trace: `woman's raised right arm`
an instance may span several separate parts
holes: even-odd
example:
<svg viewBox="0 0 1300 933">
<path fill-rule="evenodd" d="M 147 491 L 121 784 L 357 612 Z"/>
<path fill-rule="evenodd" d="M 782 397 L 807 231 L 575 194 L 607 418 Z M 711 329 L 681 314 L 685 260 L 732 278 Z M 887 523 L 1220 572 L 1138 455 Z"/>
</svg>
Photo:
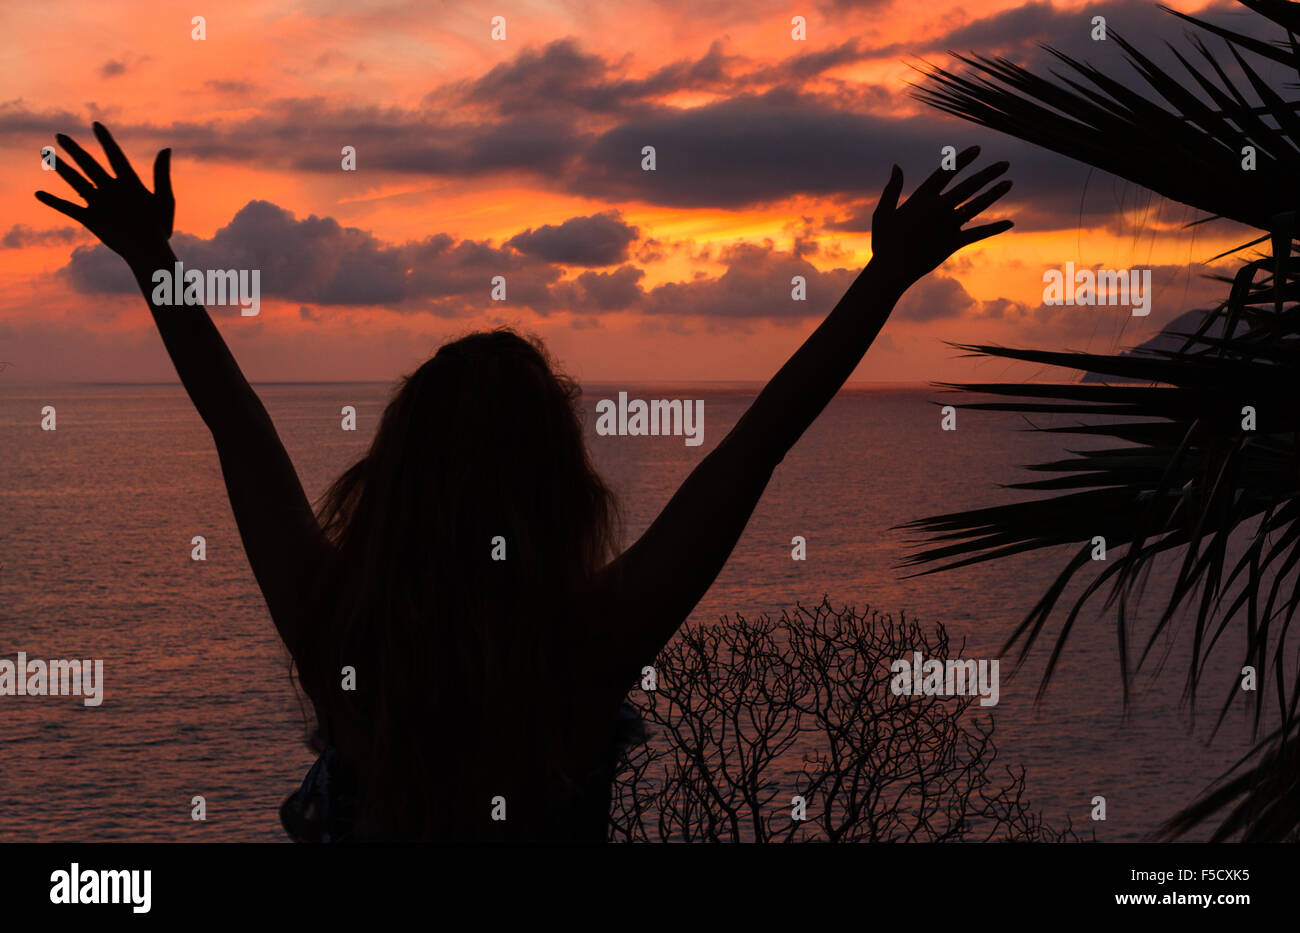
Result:
<svg viewBox="0 0 1300 933">
<path fill-rule="evenodd" d="M 84 177 L 60 158 L 55 169 L 87 203 L 85 207 L 40 191 L 36 198 L 82 224 L 127 261 L 143 293 L 167 351 L 188 394 L 215 441 L 231 505 L 248 559 L 282 639 L 295 654 L 305 632 L 306 609 L 327 545 L 291 461 L 262 402 L 247 381 L 207 311 L 200 305 L 174 305 L 154 300 L 156 270 L 173 271 L 176 258 L 168 243 L 175 208 L 169 177 L 170 149 L 159 152 L 154 165 L 155 192 L 148 192 L 105 127 L 96 122 L 94 130 L 116 175 L 112 176 L 73 140 L 61 134 L 56 138 L 84 173 Z"/>
</svg>

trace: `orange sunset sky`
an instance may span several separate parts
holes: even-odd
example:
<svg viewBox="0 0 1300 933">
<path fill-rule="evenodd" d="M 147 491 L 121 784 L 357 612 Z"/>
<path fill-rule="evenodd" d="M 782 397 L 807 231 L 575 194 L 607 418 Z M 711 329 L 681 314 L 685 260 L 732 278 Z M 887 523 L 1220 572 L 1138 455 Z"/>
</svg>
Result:
<svg viewBox="0 0 1300 933">
<path fill-rule="evenodd" d="M 413 368 L 445 338 L 504 322 L 541 334 L 569 372 L 586 381 L 767 379 L 829 310 L 871 254 L 869 215 L 894 161 L 906 172 L 905 193 L 937 166 L 942 145 L 983 144 L 984 159 L 1010 158 L 1016 187 L 991 216 L 1015 218 L 1015 230 L 964 251 L 909 293 L 854 377 L 867 382 L 1006 377 L 1008 364 L 962 359 L 944 340 L 1111 351 L 1143 341 L 1173 319 L 1224 294 L 1200 263 L 1251 236 L 1227 223 L 1183 229 L 1197 214 L 1099 172 L 936 112 L 909 96 L 923 61 L 952 65 L 947 49 L 1003 55 L 1047 71 L 1044 42 L 1127 76 L 1118 47 L 1089 39 L 1093 15 L 1153 55 L 1188 28 L 1149 2 L 1032 3 L 887 0 L 458 3 L 348 0 L 158 3 L 86 1 L 0 4 L 0 145 L 7 170 L 0 178 L 0 359 L 13 382 L 171 380 L 175 376 L 122 260 L 32 196 L 38 188 L 73 199 L 59 177 L 40 168 L 40 148 L 65 131 L 98 155 L 89 122 L 106 122 L 147 181 L 155 151 L 171 145 L 177 210 L 173 248 L 189 266 L 261 268 L 262 314 L 213 311 L 250 380 L 389 380 Z M 1065 265 L 1154 269 L 1153 313 L 1138 319 L 1122 308 L 1044 308 L 1042 271 Z M 1170 3 L 1244 28 L 1234 4 Z M 790 277 L 807 276 L 808 302 L 790 301 Z M 506 275 L 509 301 L 490 301 L 490 279 Z M 656 146 L 658 171 L 641 172 L 641 146 Z M 341 171 L 341 147 L 357 148 L 357 172 Z M 806 17 L 807 40 L 791 39 L 791 17 Z M 506 17 L 506 40 L 492 41 L 490 19 Z M 192 16 L 206 17 L 206 40 L 192 39 Z"/>
</svg>

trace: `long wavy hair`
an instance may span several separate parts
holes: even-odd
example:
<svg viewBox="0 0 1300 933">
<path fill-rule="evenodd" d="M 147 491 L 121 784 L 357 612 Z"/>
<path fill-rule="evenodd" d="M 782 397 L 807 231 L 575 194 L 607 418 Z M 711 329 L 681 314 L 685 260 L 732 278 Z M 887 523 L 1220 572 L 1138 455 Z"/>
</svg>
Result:
<svg viewBox="0 0 1300 933">
<path fill-rule="evenodd" d="M 583 438 L 577 383 L 557 371 L 540 341 L 500 328 L 451 341 L 400 383 L 385 411 L 369 451 L 333 483 L 319 504 L 318 519 L 334 547 L 321 583 L 314 622 L 295 654 L 301 674 L 311 670 L 329 693 L 328 717 L 349 716 L 368 739 L 359 792 L 367 835 L 390 839 L 482 838 L 490 800 L 495 794 L 545 807 L 544 787 L 572 777 L 572 680 L 575 655 L 569 642 L 573 596 L 614 553 L 618 520 L 615 500 L 592 466 Z M 356 690 L 338 690 L 344 665 L 356 670 Z"/>
</svg>

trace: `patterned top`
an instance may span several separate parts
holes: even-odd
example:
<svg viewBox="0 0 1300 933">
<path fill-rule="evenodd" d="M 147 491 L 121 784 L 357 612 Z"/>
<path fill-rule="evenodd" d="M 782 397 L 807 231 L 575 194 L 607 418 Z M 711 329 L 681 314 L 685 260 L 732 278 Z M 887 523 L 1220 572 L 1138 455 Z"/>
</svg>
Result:
<svg viewBox="0 0 1300 933">
<path fill-rule="evenodd" d="M 359 798 L 356 779 L 332 746 L 324 746 L 317 760 L 311 767 L 299 788 L 282 802 L 280 814 L 282 824 L 293 841 L 308 843 L 343 843 L 357 841 L 356 828 L 359 810 Z M 617 732 L 608 769 L 592 777 L 599 778 L 599 785 L 589 788 L 595 804 L 598 797 L 607 810 L 609 786 L 615 770 L 629 746 L 645 742 L 646 735 L 643 721 L 635 708 L 624 702 L 619 711 Z M 313 746 L 319 748 L 323 745 L 318 731 L 313 737 Z"/>
</svg>

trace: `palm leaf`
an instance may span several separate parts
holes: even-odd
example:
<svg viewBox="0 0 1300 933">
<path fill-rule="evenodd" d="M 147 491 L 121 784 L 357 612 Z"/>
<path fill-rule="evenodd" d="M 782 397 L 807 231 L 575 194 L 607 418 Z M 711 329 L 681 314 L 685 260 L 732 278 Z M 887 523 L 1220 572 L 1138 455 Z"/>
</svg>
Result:
<svg viewBox="0 0 1300 933">
<path fill-rule="evenodd" d="M 1023 661 L 1074 581 L 1080 584 L 1046 664 L 1040 697 L 1085 606 L 1101 595 L 1115 614 L 1123 690 L 1129 696 L 1130 616 L 1157 561 L 1177 559 L 1170 596 L 1138 656 L 1138 665 L 1187 613 L 1192 649 L 1184 694 L 1194 709 L 1209 657 L 1230 627 L 1242 631 L 1242 662 L 1259 672 L 1253 710 L 1258 745 L 1213 791 L 1168 821 L 1162 831 L 1176 836 L 1213 817 L 1221 819 L 1214 838 L 1283 839 L 1300 833 L 1297 715 L 1300 683 L 1285 671 L 1287 639 L 1300 599 L 1300 377 L 1300 281 L 1295 274 L 1295 212 L 1300 209 L 1300 108 L 1268 85 L 1250 59 L 1259 58 L 1300 70 L 1300 9 L 1277 0 L 1238 0 L 1287 32 L 1284 40 L 1268 42 L 1170 10 L 1227 47 L 1221 57 L 1199 36 L 1193 42 L 1197 60 L 1172 49 L 1181 71 L 1172 75 L 1111 30 L 1134 74 L 1129 84 L 1063 53 L 1048 49 L 1063 69 L 1044 78 L 1007 59 L 961 54 L 962 74 L 932 65 L 916 96 L 940 110 L 1079 160 L 1218 218 L 1234 219 L 1263 233 L 1215 259 L 1269 245 L 1221 280 L 1229 292 L 1192 333 L 1179 333 L 1180 349 L 1110 354 L 963 345 L 965 352 L 1101 375 L 1116 384 L 945 384 L 968 399 L 957 407 L 1088 420 L 1039 430 L 1114 442 L 1029 468 L 1051 476 L 1009 486 L 1054 495 L 920 519 L 903 526 L 925 541 L 904 562 L 922 575 L 1052 547 L 1072 546 L 1073 554 L 1006 643 Z M 1276 693 L 1281 724 L 1261 737 L 1266 688 Z M 1089 559 L 1094 536 L 1106 538 L 1107 562 Z M 1255 149 L 1256 171 L 1240 171 L 1245 146 Z M 1235 683 L 1219 713 L 1219 724 L 1240 692 Z M 1245 553 L 1233 560 L 1229 550 L 1245 535 Z M 1255 410 L 1255 429 L 1244 425 L 1246 407 Z"/>
</svg>

